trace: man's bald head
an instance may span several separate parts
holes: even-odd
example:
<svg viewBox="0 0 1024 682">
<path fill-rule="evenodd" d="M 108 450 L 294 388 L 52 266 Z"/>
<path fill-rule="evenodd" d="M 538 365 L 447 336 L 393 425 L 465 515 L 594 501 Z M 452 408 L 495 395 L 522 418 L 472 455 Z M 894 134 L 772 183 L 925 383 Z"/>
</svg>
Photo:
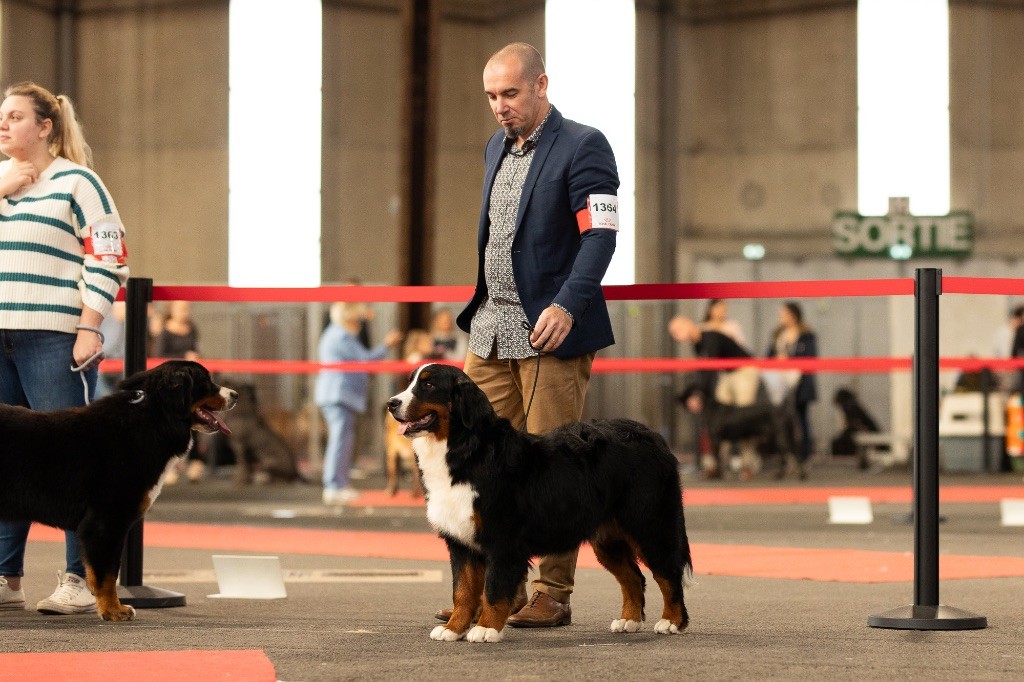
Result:
<svg viewBox="0 0 1024 682">
<path fill-rule="evenodd" d="M 543 58 L 538 50 L 530 44 L 522 42 L 516 42 L 505 46 L 493 54 L 486 63 L 489 68 L 492 64 L 503 63 L 507 64 L 514 59 L 522 66 L 522 77 L 529 81 L 534 81 L 545 72 L 545 66 Z"/>
<path fill-rule="evenodd" d="M 498 51 L 489 59 L 483 73 L 484 90 L 489 100 L 492 112 L 508 138 L 515 139 L 520 147 L 541 122 L 550 108 L 546 95 L 548 78 L 544 71 L 544 63 L 538 51 L 527 43 L 512 43 Z"/>
</svg>

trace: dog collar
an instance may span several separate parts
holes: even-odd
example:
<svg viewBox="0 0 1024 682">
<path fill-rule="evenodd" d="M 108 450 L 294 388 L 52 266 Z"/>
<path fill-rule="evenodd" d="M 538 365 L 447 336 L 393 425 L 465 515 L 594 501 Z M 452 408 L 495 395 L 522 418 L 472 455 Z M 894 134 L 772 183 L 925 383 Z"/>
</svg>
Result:
<svg viewBox="0 0 1024 682">
<path fill-rule="evenodd" d="M 133 397 L 129 401 L 130 404 L 139 404 L 145 399 L 145 395 L 144 391 L 138 390 L 133 392 Z"/>
</svg>

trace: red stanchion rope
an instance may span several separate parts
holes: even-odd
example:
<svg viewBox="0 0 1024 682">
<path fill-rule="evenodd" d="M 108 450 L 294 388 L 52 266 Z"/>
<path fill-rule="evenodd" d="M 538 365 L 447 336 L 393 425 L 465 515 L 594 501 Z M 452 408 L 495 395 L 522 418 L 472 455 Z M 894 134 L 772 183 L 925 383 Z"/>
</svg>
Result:
<svg viewBox="0 0 1024 682">
<path fill-rule="evenodd" d="M 845 357 L 837 358 L 748 359 L 740 358 L 718 359 L 688 358 L 595 358 L 593 373 L 673 373 L 706 370 L 730 370 L 742 367 L 754 367 L 764 370 L 798 370 L 805 373 L 874 373 L 905 372 L 911 370 L 911 359 L 907 357 Z M 256 374 L 291 374 L 304 375 L 315 374 L 323 370 L 377 374 L 407 374 L 424 363 L 410 363 L 403 361 L 383 361 L 324 363 L 300 360 L 263 360 L 201 359 L 201 363 L 213 372 Z M 978 371 L 987 368 L 996 371 L 1024 369 L 1024 358 L 998 359 L 949 357 L 940 359 L 940 368 L 945 370 Z M 111 359 L 101 362 L 100 370 L 106 373 L 123 371 L 123 360 Z M 146 367 L 152 368 L 167 360 L 150 358 Z M 462 362 L 444 362 L 451 365 L 461 367 Z"/>
<path fill-rule="evenodd" d="M 611 285 L 602 288 L 608 301 L 764 298 L 803 298 L 914 295 L 914 279 L 901 279 L 683 283 Z M 186 300 L 194 302 L 332 303 L 339 302 L 397 303 L 463 303 L 470 299 L 474 291 L 473 286 L 327 286 L 312 288 L 249 288 L 201 286 L 153 286 L 153 301 Z M 733 359 L 655 358 L 596 358 L 593 369 L 594 373 L 687 372 L 703 370 L 728 370 L 746 366 L 775 370 L 797 370 L 804 372 L 880 373 L 910 370 L 910 357 L 858 357 L 854 358 Z M 307 361 L 203 359 L 210 371 L 261 374 L 312 374 L 324 370 L 381 374 L 400 374 L 409 372 L 417 366 L 403 361 L 351 362 L 324 364 Z M 995 278 L 943 277 L 942 292 L 950 294 L 1024 295 L 1024 279 Z M 1024 368 L 1024 359 L 941 358 L 940 367 L 947 370 L 979 371 L 985 368 L 1002 371 Z M 114 359 L 101 363 L 101 372 L 118 372 L 124 367 L 122 361 Z M 148 367 L 156 366 L 164 360 L 149 359 Z"/>
<path fill-rule="evenodd" d="M 1001 295 L 1024 296 L 1024 279 L 1008 278 L 946 277 L 941 280 L 942 294 L 970 294 Z"/>
<path fill-rule="evenodd" d="M 609 285 L 602 288 L 608 301 L 634 300 L 675 300 L 721 298 L 803 298 L 913 295 L 914 281 L 908 278 L 867 280 L 820 280 L 764 282 L 671 283 L 655 284 Z M 475 292 L 472 286 L 369 286 L 327 286 L 312 288 L 240 288 L 224 286 L 153 286 L 153 300 L 187 300 L 195 302 L 305 302 L 432 303 L 466 303 Z"/>
<path fill-rule="evenodd" d="M 610 285 L 603 287 L 606 300 L 677 300 L 723 298 L 802 298 L 913 295 L 915 283 L 910 278 L 867 280 L 819 280 L 764 282 L 729 282 Z M 312 288 L 244 288 L 213 285 L 153 286 L 153 301 L 186 300 L 197 302 L 302 302 L 435 303 L 465 303 L 474 293 L 473 286 L 327 286 Z M 942 279 L 943 292 L 949 294 L 972 294 L 1024 296 L 1024 279 L 955 277 L 949 276 Z M 123 289 L 117 299 L 124 300 Z"/>
</svg>

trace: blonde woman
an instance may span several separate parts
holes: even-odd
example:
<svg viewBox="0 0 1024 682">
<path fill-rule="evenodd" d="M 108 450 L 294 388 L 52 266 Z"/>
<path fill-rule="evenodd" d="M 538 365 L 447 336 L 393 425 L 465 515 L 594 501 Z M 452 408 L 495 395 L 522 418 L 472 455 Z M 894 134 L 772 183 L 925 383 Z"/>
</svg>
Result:
<svg viewBox="0 0 1024 682">
<path fill-rule="evenodd" d="M 49 410 L 81 406 L 92 400 L 97 380 L 97 365 L 102 356 L 102 341 L 97 331 L 128 275 L 123 227 L 109 192 L 91 166 L 91 156 L 69 98 L 55 95 L 28 81 L 7 88 L 0 108 L 0 151 L 9 158 L 0 163 L 0 331 L 4 351 L 0 356 L 0 403 Z M 66 569 L 60 573 L 57 591 L 37 604 L 37 610 L 51 615 L 96 612 L 96 603 L 85 582 L 85 570 L 74 531 L 66 530 Z M 0 522 L 0 609 L 26 609 L 25 593 L 21 584 L 29 522 Z M 85 473 L 81 471 L 52 471 L 57 486 Z"/>
</svg>

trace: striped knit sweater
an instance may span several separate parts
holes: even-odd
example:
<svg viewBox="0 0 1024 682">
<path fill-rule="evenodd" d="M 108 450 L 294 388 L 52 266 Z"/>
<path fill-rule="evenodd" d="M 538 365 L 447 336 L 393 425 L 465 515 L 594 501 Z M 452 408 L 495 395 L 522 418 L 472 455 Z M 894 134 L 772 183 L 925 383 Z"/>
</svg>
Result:
<svg viewBox="0 0 1024 682">
<path fill-rule="evenodd" d="M 0 199 L 0 330 L 45 330 L 74 333 L 84 304 L 106 316 L 118 291 L 128 278 L 123 228 L 112 199 L 97 175 L 88 168 L 58 156 L 41 174 L 37 182 Z M 8 171 L 12 161 L 0 162 L 0 177 Z"/>
</svg>

